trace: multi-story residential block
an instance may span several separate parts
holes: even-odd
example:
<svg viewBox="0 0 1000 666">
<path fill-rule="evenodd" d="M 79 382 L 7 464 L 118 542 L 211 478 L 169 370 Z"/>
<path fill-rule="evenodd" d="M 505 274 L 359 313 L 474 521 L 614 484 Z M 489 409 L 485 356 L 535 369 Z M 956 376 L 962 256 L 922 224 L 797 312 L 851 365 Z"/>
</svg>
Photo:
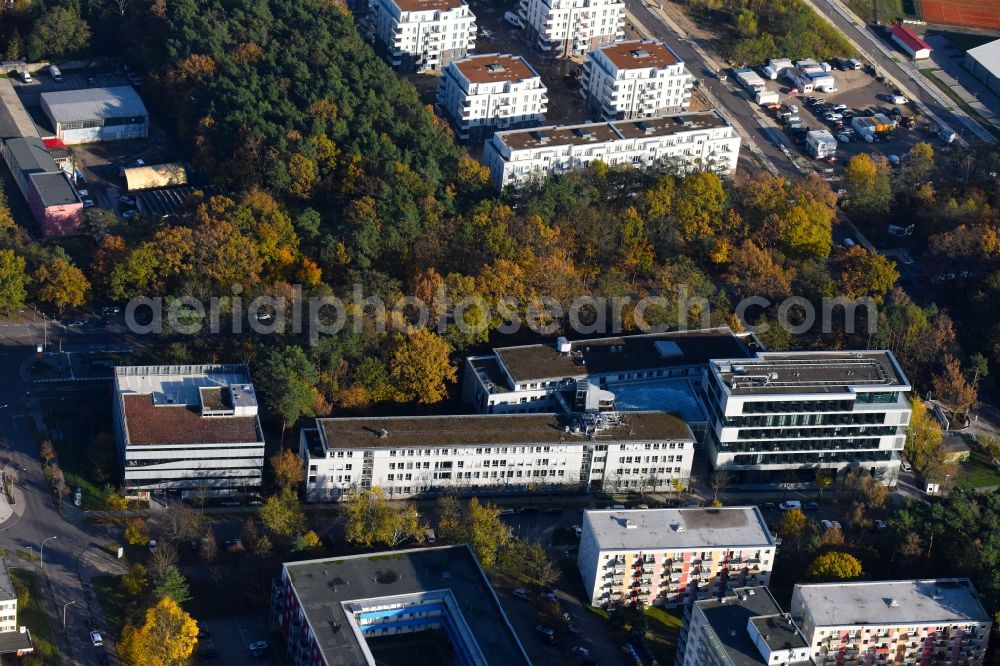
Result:
<svg viewBox="0 0 1000 666">
<path fill-rule="evenodd" d="M 516 129 L 534 126 L 542 123 L 547 107 L 547 89 L 536 70 L 521 56 L 490 54 L 472 56 L 459 60 L 453 60 L 444 70 L 438 93 L 438 107 L 452 125 L 460 142 L 479 145 L 496 130 Z"/>
<path fill-rule="evenodd" d="M 933 664 L 949 664 L 955 666 L 978 666 L 983 663 L 992 623 L 969 579 L 953 579 L 909 580 L 796 585 L 793 592 L 790 613 L 809 643 L 812 658 L 817 664 L 834 663 L 849 666 L 878 663 L 921 666 Z"/>
<path fill-rule="evenodd" d="M 453 60 L 464 58 L 475 46 L 476 28 L 475 17 L 464 0 L 372 0 L 370 6 L 377 47 L 393 68 L 404 72 L 440 70 Z"/>
<path fill-rule="evenodd" d="M 678 643 L 676 666 L 771 666 L 777 664 L 784 666 L 812 665 L 809 646 L 801 632 L 788 614 L 783 612 L 767 588 L 766 586 L 735 588 L 731 596 L 696 601 L 685 615 L 684 625 Z"/>
<path fill-rule="evenodd" d="M 273 584 L 271 619 L 285 637 L 288 660 L 295 666 L 369 666 L 397 662 L 402 649 L 408 649 L 426 663 L 451 663 L 475 666 L 529 666 L 531 662 L 475 556 L 466 545 L 394 551 L 285 563 Z"/>
<path fill-rule="evenodd" d="M 741 139 L 737 131 L 715 110 L 635 120 L 591 123 L 573 126 L 554 126 L 497 132 L 485 144 L 483 162 L 490 168 L 492 185 L 498 189 L 585 168 L 597 161 L 613 166 L 629 166 L 637 168 L 661 167 L 679 172 L 710 170 L 726 175 L 733 173 L 737 163 Z"/>
<path fill-rule="evenodd" d="M 703 432 L 708 420 L 698 395 L 710 358 L 750 358 L 760 343 L 750 334 L 736 334 L 728 327 L 692 331 L 633 335 L 572 341 L 560 337 L 555 344 L 535 344 L 492 349 L 490 354 L 466 358 L 461 399 L 481 414 L 548 412 L 583 412 L 589 409 L 615 409 L 620 412 L 661 410 L 680 415 L 696 434 Z"/>
<path fill-rule="evenodd" d="M 737 587 L 768 584 L 776 549 L 775 540 L 756 506 L 722 508 L 611 510 L 586 511 L 583 520 L 578 564 L 590 602 L 598 606 L 632 605 L 685 606 L 697 600 L 730 596 Z"/>
<path fill-rule="evenodd" d="M 644 118 L 685 111 L 689 105 L 693 78 L 680 57 L 664 43 L 651 40 L 634 40 L 617 43 L 590 51 L 584 63 L 581 85 L 581 94 L 591 108 L 605 120 L 615 120 Z"/>
<path fill-rule="evenodd" d="M 151 491 L 179 491 L 183 494 L 203 490 L 212 495 L 231 494 L 260 486 L 265 444 L 258 416 L 258 404 L 247 366 L 241 365 L 184 365 L 180 366 L 125 366 L 116 368 L 113 406 L 119 452 L 124 472 L 124 485 L 128 493 L 147 497 Z"/>
<path fill-rule="evenodd" d="M 30 632 L 23 626 L 18 627 L 17 616 L 17 591 L 13 584 L 6 559 L 0 556 L 0 655 L 9 654 L 15 654 L 20 657 L 33 651 L 33 645 Z"/>
<path fill-rule="evenodd" d="M 521 0 L 518 11 L 528 30 L 537 38 L 537 47 L 545 54 L 566 57 L 583 54 L 592 49 L 624 38 L 625 7 L 622 0 Z"/>
<path fill-rule="evenodd" d="M 304 496 L 309 501 L 336 501 L 352 490 L 380 487 L 393 499 L 443 492 L 528 492 L 545 488 L 578 492 L 586 488 L 669 490 L 688 485 L 694 449 L 694 437 L 683 421 L 673 415 L 657 412 L 619 414 L 606 412 L 560 416 L 548 414 L 316 419 L 316 429 L 304 429 L 300 436 L 300 457 L 305 471 Z"/>
<path fill-rule="evenodd" d="M 890 351 L 839 351 L 835 352 L 759 352 L 754 359 L 713 360 L 704 378 L 704 396 L 711 420 L 706 450 L 713 468 L 728 471 L 736 483 L 811 482 L 818 468 L 838 472 L 850 468 L 868 471 L 888 485 L 895 485 L 911 411 L 906 395 L 912 387 Z"/>
</svg>

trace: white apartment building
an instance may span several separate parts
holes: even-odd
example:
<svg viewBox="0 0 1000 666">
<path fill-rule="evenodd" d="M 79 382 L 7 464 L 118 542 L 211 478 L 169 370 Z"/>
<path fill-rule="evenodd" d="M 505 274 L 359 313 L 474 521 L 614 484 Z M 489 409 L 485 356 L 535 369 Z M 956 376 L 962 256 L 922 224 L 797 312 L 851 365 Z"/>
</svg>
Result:
<svg viewBox="0 0 1000 666">
<path fill-rule="evenodd" d="M 299 453 L 304 469 L 304 497 L 309 501 L 336 501 L 352 490 L 380 487 L 392 498 L 405 498 L 448 491 L 471 492 L 524 493 L 546 488 L 578 492 L 586 487 L 670 490 L 689 481 L 695 441 L 689 428 L 678 417 L 658 412 L 645 413 L 576 415 L 565 417 L 552 414 L 510 415 L 458 415 L 454 416 L 316 419 L 316 428 L 302 430 Z"/>
<path fill-rule="evenodd" d="M 116 437 L 124 473 L 124 485 L 128 493 L 146 497 L 154 491 L 179 491 L 187 493 L 202 489 L 213 495 L 231 494 L 260 486 L 265 445 L 258 416 L 258 404 L 246 365 L 181 365 L 177 366 L 125 366 L 116 368 L 113 403 Z"/>
<path fill-rule="evenodd" d="M 8 564 L 5 558 L 0 557 L 0 655 L 14 654 L 20 657 L 33 651 L 33 645 L 30 632 L 25 626 L 18 626 L 17 617 L 17 591 L 10 576 Z"/>
<path fill-rule="evenodd" d="M 759 352 L 754 359 L 713 360 L 705 376 L 703 397 L 711 420 L 706 445 L 712 468 L 729 471 L 737 484 L 792 482 L 810 483 L 820 468 L 837 473 L 851 468 L 869 471 L 888 485 L 895 485 L 911 411 L 907 394 L 912 388 L 895 358 L 889 351 L 838 351 L 834 352 Z"/>
<path fill-rule="evenodd" d="M 529 30 L 536 38 L 536 47 L 545 54 L 566 57 L 580 55 L 594 48 L 611 43 L 624 37 L 625 6 L 622 0 L 521 0 L 518 12 Z"/>
<path fill-rule="evenodd" d="M 547 107 L 547 89 L 536 70 L 521 56 L 489 54 L 472 56 L 459 60 L 453 60 L 444 70 L 437 98 L 438 108 L 451 124 L 459 141 L 468 144 L 480 144 L 496 130 L 518 129 L 542 124 Z"/>
<path fill-rule="evenodd" d="M 635 120 L 591 123 L 573 126 L 554 126 L 498 132 L 485 144 L 483 162 L 490 168 L 492 184 L 498 189 L 585 168 L 597 160 L 611 166 L 628 166 L 638 168 L 661 167 L 681 172 L 712 170 L 724 175 L 731 175 L 736 168 L 741 140 L 735 129 L 715 110 Z"/>
<path fill-rule="evenodd" d="M 983 663 L 992 623 L 969 579 L 908 580 L 795 585 L 790 610 L 792 618 L 801 629 L 810 647 L 810 655 L 817 664 L 834 663 L 850 666 L 877 663 L 922 666 L 933 664 L 948 664 L 954 666 L 978 666 Z"/>
<path fill-rule="evenodd" d="M 766 586 L 736 588 L 730 596 L 696 601 L 686 616 L 678 644 L 676 666 L 771 666 L 777 664 L 784 666 L 812 665 L 808 643 L 789 615 L 783 612 Z"/>
<path fill-rule="evenodd" d="M 441 70 L 452 60 L 464 58 L 475 46 L 476 26 L 475 17 L 464 0 L 372 0 L 370 8 L 378 49 L 394 69 L 404 72 Z"/>
<path fill-rule="evenodd" d="M 603 120 L 635 119 L 685 111 L 689 106 L 693 77 L 680 57 L 664 43 L 651 40 L 632 40 L 601 47 L 589 52 L 584 63 L 581 84 L 581 93 L 590 108 L 597 112 Z"/>
<path fill-rule="evenodd" d="M 698 600 L 732 595 L 736 587 L 768 584 L 776 550 L 776 543 L 757 506 L 714 508 L 610 510 L 591 510 L 584 513 L 578 563 L 590 603 L 603 607 L 626 605 L 686 606 Z"/>
</svg>

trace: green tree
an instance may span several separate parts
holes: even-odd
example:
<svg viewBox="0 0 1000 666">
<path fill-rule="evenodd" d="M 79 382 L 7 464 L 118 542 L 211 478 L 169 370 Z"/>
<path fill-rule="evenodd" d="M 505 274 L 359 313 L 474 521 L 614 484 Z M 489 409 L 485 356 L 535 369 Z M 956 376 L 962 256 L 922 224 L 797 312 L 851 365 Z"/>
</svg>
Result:
<svg viewBox="0 0 1000 666">
<path fill-rule="evenodd" d="M 156 585 L 154 589 L 154 594 L 157 599 L 168 597 L 178 604 L 181 604 L 191 599 L 191 595 L 189 589 L 186 579 L 175 565 L 170 565 L 166 570 L 160 580 L 156 581 Z"/>
<path fill-rule="evenodd" d="M 15 254 L 13 250 L 3 249 L 0 253 L 0 310 L 8 313 L 19 310 L 23 305 L 27 294 L 25 286 L 27 281 L 27 276 L 25 272 L 25 259 Z"/>
<path fill-rule="evenodd" d="M 75 4 L 64 6 L 57 6 L 47 9 L 34 24 L 33 28 L 28 40 L 28 58 L 34 61 L 45 59 L 60 61 L 85 52 L 88 46 L 91 35 L 91 28 L 80 16 Z"/>
<path fill-rule="evenodd" d="M 265 399 L 269 409 L 281 419 L 283 442 L 285 429 L 296 422 L 301 416 L 312 416 L 318 394 L 315 387 L 319 380 L 319 374 L 300 346 L 289 345 L 268 351 L 257 376 L 265 393 Z"/>
<path fill-rule="evenodd" d="M 892 193 L 888 165 L 882 158 L 875 162 L 867 153 L 861 153 L 851 158 L 845 170 L 844 176 L 850 207 L 855 210 L 865 214 L 881 214 L 889 211 L 892 198 Z"/>
<path fill-rule="evenodd" d="M 283 488 L 278 493 L 267 498 L 259 509 L 259 516 L 266 529 L 282 540 L 289 541 L 304 531 L 305 523 L 305 518 L 298 500 L 293 491 L 288 488 Z"/>
<path fill-rule="evenodd" d="M 849 298 L 870 298 L 879 305 L 899 278 L 899 274 L 895 267 L 895 262 L 876 252 L 869 251 L 859 245 L 840 250 L 833 260 L 837 270 L 841 292 Z"/>
<path fill-rule="evenodd" d="M 820 500 L 824 491 L 824 490 L 832 484 L 834 479 L 832 474 L 828 471 L 820 471 L 815 474 L 814 481 L 820 492 Z"/>
<path fill-rule="evenodd" d="M 921 142 L 914 145 L 903 158 L 903 174 L 912 188 L 925 183 L 934 168 L 934 149 L 928 142 Z"/>
<path fill-rule="evenodd" d="M 461 508 L 458 498 L 453 495 L 443 495 L 438 498 L 436 505 L 437 523 L 436 537 L 445 543 L 458 543 L 461 537 L 462 517 Z"/>
<path fill-rule="evenodd" d="M 838 551 L 832 551 L 818 556 L 808 568 L 807 575 L 813 578 L 828 580 L 846 580 L 858 578 L 862 575 L 862 566 L 859 560 L 851 554 Z"/>
<path fill-rule="evenodd" d="M 346 517 L 345 537 L 349 542 L 370 547 L 375 544 L 383 544 L 393 548 L 409 538 L 421 542 L 426 534 L 427 528 L 415 506 L 409 502 L 400 507 L 391 506 L 381 487 L 376 486 L 369 490 L 354 491 L 346 500 L 344 510 Z"/>
</svg>

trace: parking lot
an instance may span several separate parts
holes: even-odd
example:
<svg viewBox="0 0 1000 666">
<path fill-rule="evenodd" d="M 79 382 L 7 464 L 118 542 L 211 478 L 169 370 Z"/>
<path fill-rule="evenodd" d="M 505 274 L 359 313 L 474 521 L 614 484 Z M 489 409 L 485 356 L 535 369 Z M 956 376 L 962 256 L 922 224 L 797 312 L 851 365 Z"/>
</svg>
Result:
<svg viewBox="0 0 1000 666">
<path fill-rule="evenodd" d="M 134 206 L 119 207 L 119 197 L 125 193 L 124 184 L 119 177 L 119 167 L 135 165 L 139 159 L 148 164 L 176 161 L 182 157 L 176 144 L 155 117 L 151 115 L 149 137 L 141 140 L 104 142 L 67 147 L 75 163 L 75 169 L 81 176 L 75 184 L 84 199 L 92 201 L 96 207 L 123 213 Z M 62 70 L 62 81 L 55 81 L 46 70 L 36 73 L 29 84 L 11 76 L 16 93 L 42 136 L 52 136 L 53 129 L 41 108 L 40 97 L 42 93 L 64 90 L 132 85 L 127 73 L 122 70 L 96 69 L 82 70 Z M 142 95 L 143 90 L 140 86 L 137 91 Z"/>
<path fill-rule="evenodd" d="M 249 645 L 256 641 L 268 641 L 269 637 L 264 619 L 257 616 L 241 616 L 232 618 L 206 620 L 198 623 L 209 634 L 200 640 L 197 650 L 203 654 L 209 648 L 215 651 L 216 656 L 211 658 L 199 658 L 199 662 L 210 665 L 229 666 L 237 666 L 245 664 L 258 664 L 262 666 L 274 666 L 280 663 L 272 651 L 259 658 L 253 657 L 248 649 Z"/>
<path fill-rule="evenodd" d="M 846 131 L 848 142 L 838 141 L 836 160 L 827 166 L 816 163 L 818 169 L 835 178 L 852 157 L 861 153 L 886 156 L 892 155 L 903 156 L 917 143 L 923 141 L 934 141 L 936 128 L 921 117 L 913 104 L 893 104 L 889 100 L 895 90 L 883 82 L 876 80 L 870 71 L 861 70 L 841 71 L 835 69 L 832 73 L 836 79 L 838 91 L 834 93 L 813 92 L 788 95 L 788 84 L 781 86 L 781 103 L 796 105 L 803 128 L 797 131 L 784 129 L 804 155 L 804 130 L 828 129 L 835 137 L 840 134 L 838 121 Z M 865 115 L 869 110 L 891 115 L 895 106 L 903 117 L 913 117 L 914 129 L 906 129 L 901 122 L 892 133 L 879 135 L 876 143 L 867 143 L 851 129 L 851 115 Z M 830 121 L 823 117 L 830 112 L 842 114 L 843 118 Z M 809 97 L 819 98 L 821 104 L 812 106 L 806 103 Z M 775 111 L 768 114 L 776 120 Z"/>
</svg>

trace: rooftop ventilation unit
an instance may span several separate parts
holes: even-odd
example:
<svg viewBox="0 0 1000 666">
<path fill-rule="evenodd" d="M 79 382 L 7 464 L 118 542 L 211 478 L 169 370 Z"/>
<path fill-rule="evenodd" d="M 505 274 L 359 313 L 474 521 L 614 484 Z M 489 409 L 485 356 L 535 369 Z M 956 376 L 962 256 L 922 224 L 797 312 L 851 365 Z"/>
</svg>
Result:
<svg viewBox="0 0 1000 666">
<path fill-rule="evenodd" d="M 496 73 L 505 71 L 504 66 L 498 63 L 491 63 L 485 66 L 486 71 L 493 73 Z"/>
<path fill-rule="evenodd" d="M 540 130 L 536 130 L 531 132 L 531 137 L 537 142 L 541 144 L 548 143 L 549 137 Z"/>
<path fill-rule="evenodd" d="M 569 354 L 572 350 L 572 345 L 565 336 L 561 336 L 557 338 L 557 349 L 560 354 Z"/>
<path fill-rule="evenodd" d="M 592 135 L 589 129 L 585 127 L 579 127 L 574 130 L 575 134 L 580 137 L 586 139 L 590 139 Z"/>
<path fill-rule="evenodd" d="M 390 433 L 389 433 L 388 429 L 383 428 L 378 431 L 377 436 L 378 438 L 382 439 L 386 439 L 390 437 Z"/>
<path fill-rule="evenodd" d="M 650 57 L 650 53 L 644 49 L 631 50 L 630 54 L 633 58 L 640 59 L 646 58 Z"/>
<path fill-rule="evenodd" d="M 674 531 L 679 533 L 681 532 L 685 532 L 686 530 L 685 526 L 682 524 L 678 523 L 673 525 Z"/>
<path fill-rule="evenodd" d="M 900 604 L 898 600 L 894 598 L 892 598 L 888 600 L 888 606 L 892 608 L 897 608 L 901 605 Z"/>
<path fill-rule="evenodd" d="M 630 519 L 626 519 L 625 521 L 625 525 L 626 529 L 637 529 L 637 524 L 631 520 Z"/>
</svg>

